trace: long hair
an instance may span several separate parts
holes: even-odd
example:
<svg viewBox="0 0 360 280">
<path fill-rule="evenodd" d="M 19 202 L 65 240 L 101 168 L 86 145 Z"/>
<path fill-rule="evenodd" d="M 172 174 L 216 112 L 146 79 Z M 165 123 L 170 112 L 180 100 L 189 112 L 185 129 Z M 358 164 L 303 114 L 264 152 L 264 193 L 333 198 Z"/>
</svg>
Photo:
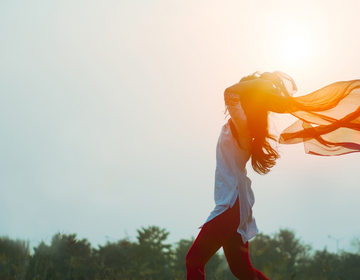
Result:
<svg viewBox="0 0 360 280">
<path fill-rule="evenodd" d="M 269 133 L 269 122 L 268 117 L 271 110 L 271 103 L 268 96 L 260 96 L 256 93 L 250 92 L 240 95 L 240 101 L 245 114 L 247 117 L 248 125 L 252 139 L 251 148 L 251 163 L 255 172 L 262 175 L 267 174 L 276 163 L 276 161 L 280 156 L 278 152 L 272 147 L 269 141 L 272 140 L 276 143 L 277 137 Z M 269 76 L 268 78 L 267 73 L 261 75 L 257 72 L 252 75 L 242 78 L 240 82 L 261 78 L 272 80 Z M 276 81 L 272 81 L 276 87 Z"/>
</svg>

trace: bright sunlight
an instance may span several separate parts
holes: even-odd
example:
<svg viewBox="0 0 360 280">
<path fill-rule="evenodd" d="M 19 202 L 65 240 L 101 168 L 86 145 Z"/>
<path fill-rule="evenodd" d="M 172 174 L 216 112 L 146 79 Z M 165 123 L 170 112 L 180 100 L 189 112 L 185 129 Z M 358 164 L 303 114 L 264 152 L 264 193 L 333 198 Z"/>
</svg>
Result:
<svg viewBox="0 0 360 280">
<path fill-rule="evenodd" d="M 302 18 L 284 18 L 283 20 L 279 21 L 275 30 L 273 40 L 273 44 L 275 59 L 282 64 L 289 67 L 292 66 L 298 66 L 307 64 L 311 62 L 319 47 L 319 43 L 316 37 L 316 30 L 314 30 L 311 23 Z"/>
</svg>

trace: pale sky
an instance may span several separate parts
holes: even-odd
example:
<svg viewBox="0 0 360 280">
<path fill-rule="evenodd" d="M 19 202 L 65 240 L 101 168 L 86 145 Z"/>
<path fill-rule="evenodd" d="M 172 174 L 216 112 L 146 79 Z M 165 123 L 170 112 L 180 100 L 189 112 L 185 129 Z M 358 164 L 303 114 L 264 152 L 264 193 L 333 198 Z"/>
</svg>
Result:
<svg viewBox="0 0 360 280">
<path fill-rule="evenodd" d="M 128 237 L 136 242 L 137 229 L 153 225 L 170 230 L 169 244 L 195 235 L 214 207 L 213 194 L 216 143 L 221 127 L 226 120 L 224 115 L 223 90 L 243 77 L 256 71 L 281 70 L 293 77 L 299 89 L 298 95 L 306 94 L 333 82 L 360 78 L 359 1 L 167 1 L 163 0 L 143 1 L 0 1 L 0 235 L 30 240 L 33 247 L 43 240 L 49 241 L 56 232 L 77 233 L 78 238 L 88 238 L 93 246 Z M 282 157 L 269 175 L 261 176 L 248 169 L 256 199 L 254 213 L 260 232 L 271 235 L 281 228 L 291 228 L 306 243 L 319 250 L 326 247 L 333 253 L 337 242 L 327 237 L 342 238 L 339 248 L 349 250 L 351 240 L 360 234 L 360 181 L 357 164 L 360 159 L 360 153 L 331 158 L 306 155 L 301 145 L 279 146 Z M 294 120 L 291 116 L 277 115 L 272 120 L 277 134 Z"/>
</svg>

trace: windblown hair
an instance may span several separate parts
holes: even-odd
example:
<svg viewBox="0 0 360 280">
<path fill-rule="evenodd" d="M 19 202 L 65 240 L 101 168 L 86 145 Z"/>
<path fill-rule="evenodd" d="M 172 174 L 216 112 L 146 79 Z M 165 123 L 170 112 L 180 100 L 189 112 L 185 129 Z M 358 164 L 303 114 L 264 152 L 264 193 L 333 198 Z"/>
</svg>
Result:
<svg viewBox="0 0 360 280">
<path fill-rule="evenodd" d="M 271 110 L 271 100 L 266 96 L 260 96 L 255 92 L 250 92 L 240 95 L 240 101 L 245 114 L 247 116 L 248 126 L 252 137 L 251 150 L 251 163 L 255 172 L 262 175 L 267 174 L 276 163 L 276 161 L 280 156 L 278 152 L 272 147 L 269 141 L 272 140 L 276 143 L 277 137 L 269 133 L 269 124 L 268 117 Z M 241 79 L 241 82 L 260 78 L 258 73 L 254 73 L 254 74 Z M 266 77 L 263 73 L 260 77 L 266 79 L 272 80 L 273 83 L 277 83 L 272 78 Z"/>
</svg>

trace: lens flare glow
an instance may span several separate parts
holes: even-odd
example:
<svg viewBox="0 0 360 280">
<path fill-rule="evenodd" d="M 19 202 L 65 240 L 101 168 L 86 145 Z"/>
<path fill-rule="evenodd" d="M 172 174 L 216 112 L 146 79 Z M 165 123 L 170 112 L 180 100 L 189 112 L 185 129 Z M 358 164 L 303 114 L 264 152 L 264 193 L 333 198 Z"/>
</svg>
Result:
<svg viewBox="0 0 360 280">
<path fill-rule="evenodd" d="M 313 59 L 318 48 L 318 41 L 316 35 L 316 30 L 314 30 L 313 25 L 304 18 L 287 18 L 277 22 L 275 30 L 273 34 L 273 53 L 277 62 L 287 66 L 302 66 L 311 63 L 312 59 Z"/>
<path fill-rule="evenodd" d="M 288 61 L 289 62 L 298 62 L 308 58 L 311 52 L 310 51 L 310 43 L 306 38 L 295 36 L 290 36 L 290 37 L 286 39 L 281 48 L 281 54 L 284 60 Z"/>
</svg>

